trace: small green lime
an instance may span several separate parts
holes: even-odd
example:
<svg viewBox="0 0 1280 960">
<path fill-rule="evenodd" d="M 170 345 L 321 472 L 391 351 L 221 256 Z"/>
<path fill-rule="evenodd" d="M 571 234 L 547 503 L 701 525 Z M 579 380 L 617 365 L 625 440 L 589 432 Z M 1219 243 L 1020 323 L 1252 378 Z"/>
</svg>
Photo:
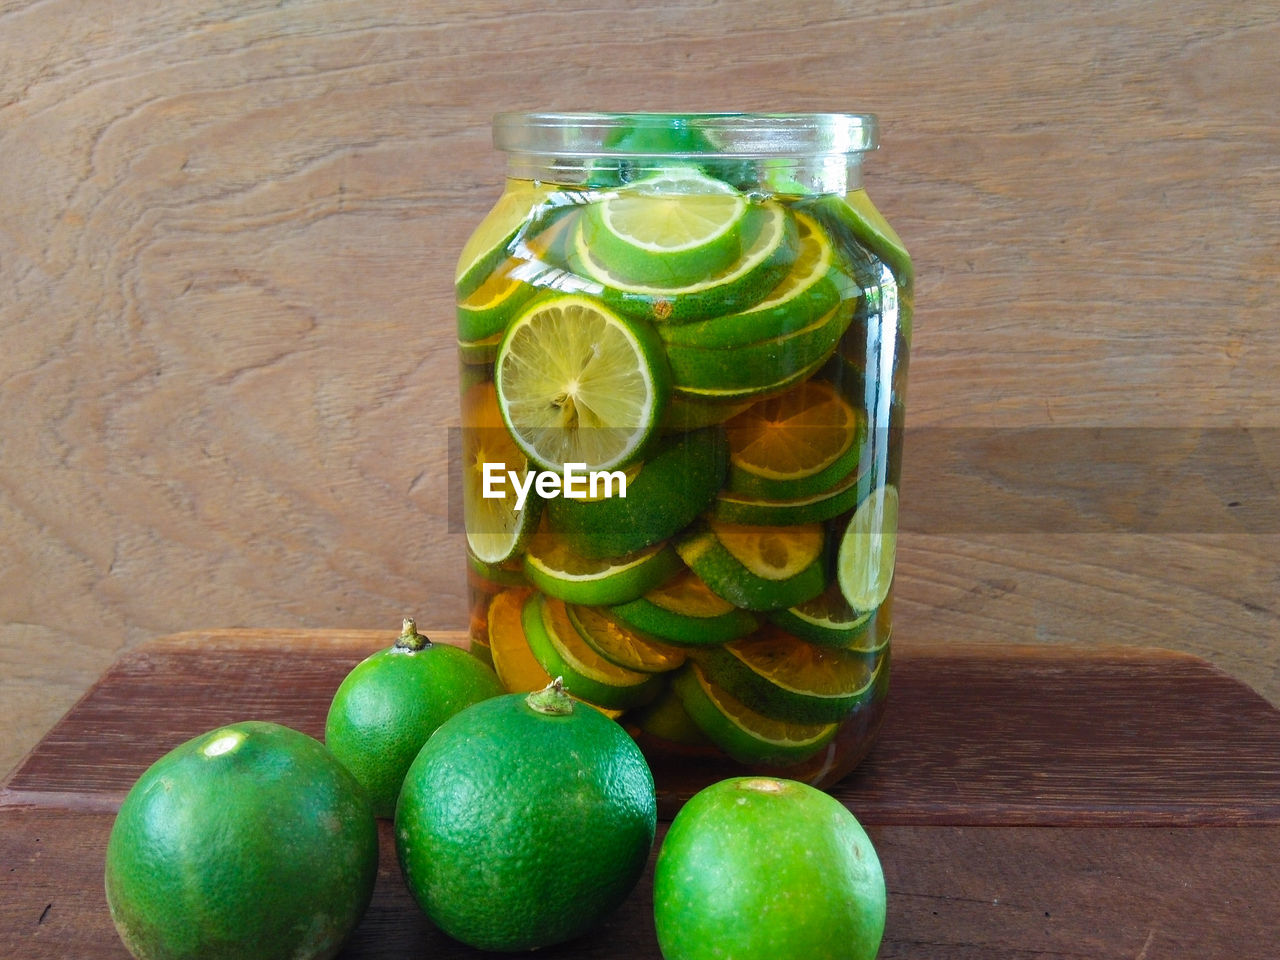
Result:
<svg viewBox="0 0 1280 960">
<path fill-rule="evenodd" d="M 762 777 L 745 777 L 721 781 L 694 795 L 674 819 L 657 858 L 654 881 L 654 913 L 660 949 L 665 960 L 874 960 L 883 936 L 886 913 L 886 886 L 875 847 L 852 813 L 830 795 L 796 781 Z"/>
<path fill-rule="evenodd" d="M 368 791 L 376 817 L 391 818 L 404 776 L 419 750 L 440 724 L 469 705 L 505 692 L 495 673 L 477 658 L 456 647 L 433 643 L 416 632 L 413 619 L 406 619 L 402 634 L 394 645 L 363 660 L 344 678 L 331 703 L 325 726 L 325 744 Z"/>
<path fill-rule="evenodd" d="M 396 809 L 396 846 L 406 884 L 426 914 L 444 933 L 481 950 L 526 951 L 564 941 L 589 931 L 622 902 L 640 877 L 651 849 L 656 823 L 656 801 L 651 773 L 638 747 L 620 726 L 592 707 L 576 704 L 557 682 L 544 690 L 500 697 L 475 705 L 447 721 L 428 742 L 410 768 Z"/>
<path fill-rule="evenodd" d="M 130 789 L 113 825 L 106 851 L 105 887 L 112 918 L 125 947 L 139 960 L 325 960 L 335 957 L 359 921 L 371 897 L 377 869 L 377 830 L 367 795 L 353 776 L 314 738 L 274 723 L 245 722 L 224 726 L 187 741 L 156 761 Z"/>
</svg>

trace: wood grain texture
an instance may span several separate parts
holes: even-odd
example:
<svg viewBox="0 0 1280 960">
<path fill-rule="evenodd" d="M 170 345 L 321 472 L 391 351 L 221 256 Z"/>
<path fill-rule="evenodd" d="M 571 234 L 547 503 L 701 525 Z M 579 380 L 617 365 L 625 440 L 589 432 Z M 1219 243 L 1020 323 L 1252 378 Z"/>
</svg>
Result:
<svg viewBox="0 0 1280 960">
<path fill-rule="evenodd" d="M 1280 711 L 1204 662 L 1184 654 L 1112 646 L 988 645 L 906 642 L 896 649 L 892 708 L 879 746 L 863 768 L 833 791 L 867 826 L 885 871 L 890 911 L 880 958 L 1019 960 L 1041 956 L 1158 960 L 1271 960 L 1280 931 L 1280 775 Z M 247 716 L 284 720 L 319 734 L 329 694 L 352 662 L 386 641 L 381 633 L 354 631 L 198 631 L 146 643 L 125 654 L 0 789 L 0 955 L 12 960 L 127 960 L 112 930 L 102 890 L 102 862 L 113 815 L 128 785 L 160 751 L 218 723 Z M 427 923 L 400 880 L 389 823 L 380 826 L 381 863 L 373 901 L 343 958 L 484 957 L 444 937 Z M 602 928 L 576 942 L 543 951 L 549 959 L 658 960 L 651 899 L 653 862 L 667 829 L 661 822 L 649 868 L 622 907 Z M 437 641 L 461 642 L 461 633 L 430 632 Z"/>
<path fill-rule="evenodd" d="M 1074 826 L 1094 823 L 1133 826 L 1280 824 L 1280 711 L 1230 677 L 1186 654 L 1116 646 L 984 645 L 905 641 L 894 646 L 889 707 L 879 740 L 865 764 L 830 791 L 870 824 Z M 123 656 L 0 787 L 0 806 L 54 805 L 101 811 L 113 811 L 148 765 L 171 747 L 219 725 L 249 719 L 278 721 L 320 738 L 332 693 L 355 662 L 390 641 L 378 632 L 240 630 L 186 633 L 141 645 Z M 701 758 L 695 782 L 741 773 L 741 769 L 719 771 Z M 655 767 L 660 797 L 669 792 L 660 767 Z M 461 642 L 462 634 L 432 633 L 438 641 Z"/>
<path fill-rule="evenodd" d="M 1027 960 L 1034 957 L 1087 957 L 1093 960 L 1272 960 L 1280 928 L 1280 872 L 1273 855 L 1280 838 L 1280 827 L 1182 829 L 874 826 L 868 829 L 885 871 L 890 905 L 880 960 Z M 102 859 L 113 818 L 110 814 L 64 810 L 0 808 L 0 861 L 11 866 L 0 877 L 0 949 L 8 960 L 130 960 L 113 930 L 102 889 Z M 380 832 L 381 864 L 371 905 L 341 960 L 405 960 L 427 956 L 446 960 L 474 960 L 494 956 L 469 949 L 435 931 L 413 903 L 396 866 L 393 837 L 385 822 Z M 539 951 L 548 960 L 661 960 L 652 924 L 652 859 L 629 899 L 598 930 L 572 943 Z M 667 828 L 659 823 L 655 855 Z"/>
<path fill-rule="evenodd" d="M 0 0 L 0 723 L 0 770 L 14 762 L 124 647 L 191 625 L 386 626 L 408 611 L 440 624 L 465 624 L 460 538 L 447 529 L 447 425 L 457 422 L 450 280 L 457 249 L 495 196 L 503 165 L 489 145 L 489 116 L 509 108 L 868 109 L 881 115 L 885 148 L 867 163 L 869 190 L 912 247 L 919 274 L 909 427 L 1280 427 L 1280 142 L 1272 92 L 1280 87 L 1280 14 L 1273 0 L 1061 3 L 964 0 L 724 4 L 719 1 L 405 4 L 383 0 L 169 3 Z M 899 631 L 969 641 L 1111 641 L 1200 652 L 1280 703 L 1277 609 L 1280 533 L 1227 526 L 1143 535 L 1123 525 L 1110 534 L 915 533 L 902 537 Z M 933 486 L 935 471 L 907 452 L 904 513 L 928 497 L 981 511 L 982 490 Z M 1186 489 L 1182 471 L 1152 468 L 1148 489 Z M 1273 481 L 1279 454 L 1260 453 Z M 1145 506 L 1136 494 L 1112 515 Z"/>
</svg>

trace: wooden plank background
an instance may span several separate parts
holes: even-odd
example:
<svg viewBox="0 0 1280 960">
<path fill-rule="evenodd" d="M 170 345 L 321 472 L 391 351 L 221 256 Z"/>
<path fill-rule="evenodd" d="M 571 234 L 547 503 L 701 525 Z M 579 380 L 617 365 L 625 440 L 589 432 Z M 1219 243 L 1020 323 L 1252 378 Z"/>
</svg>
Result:
<svg viewBox="0 0 1280 960">
<path fill-rule="evenodd" d="M 504 165 L 490 147 L 488 121 L 498 109 L 871 110 L 882 118 L 884 148 L 866 164 L 869 190 L 914 251 L 919 275 L 908 428 L 1007 430 L 1121 427 L 1186 435 L 1212 427 L 1250 446 L 1256 523 L 1134 524 L 1179 491 L 1238 505 L 1245 476 L 1225 469 L 1188 487 L 1177 457 L 1153 462 L 1122 495 L 1096 491 L 1108 523 L 1064 532 L 987 531 L 977 522 L 1001 481 L 946 487 L 934 462 L 906 452 L 898 630 L 971 642 L 1101 640 L 1172 647 L 1204 655 L 1279 703 L 1280 526 L 1274 507 L 1280 419 L 1280 135 L 1274 105 L 1280 82 L 1280 6 L 1276 2 L 924 0 L 846 2 L 483 2 L 0 0 L 0 725 L 0 770 L 10 766 L 125 646 L 190 626 L 395 627 L 405 611 L 440 627 L 464 624 L 461 537 L 447 524 L 447 428 L 457 420 L 450 281 L 458 248 L 495 196 Z M 912 523 L 913 509 L 944 517 L 953 502 L 969 524 Z"/>
</svg>

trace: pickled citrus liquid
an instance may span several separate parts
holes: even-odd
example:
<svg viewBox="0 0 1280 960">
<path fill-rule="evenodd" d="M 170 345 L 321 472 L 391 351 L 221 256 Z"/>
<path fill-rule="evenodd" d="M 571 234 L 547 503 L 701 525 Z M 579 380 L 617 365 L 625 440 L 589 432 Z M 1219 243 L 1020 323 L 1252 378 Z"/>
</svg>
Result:
<svg viewBox="0 0 1280 960">
<path fill-rule="evenodd" d="M 843 196 L 726 188 L 708 201 L 701 183 L 680 173 L 673 194 L 626 198 L 627 185 L 590 188 L 515 181 L 462 253 L 458 293 L 472 649 L 494 665 L 508 689 L 531 689 L 560 674 L 570 692 L 618 718 L 647 755 L 666 811 L 716 779 L 754 771 L 826 786 L 849 773 L 869 750 L 884 714 L 892 630 L 892 573 L 911 309 L 910 266 L 904 250 L 861 192 Z M 521 511 L 514 511 L 516 475 L 503 488 L 503 498 L 483 497 L 483 464 L 500 456 L 515 473 L 563 473 L 565 455 L 629 480 L 627 503 L 538 495 L 531 479 Z"/>
</svg>

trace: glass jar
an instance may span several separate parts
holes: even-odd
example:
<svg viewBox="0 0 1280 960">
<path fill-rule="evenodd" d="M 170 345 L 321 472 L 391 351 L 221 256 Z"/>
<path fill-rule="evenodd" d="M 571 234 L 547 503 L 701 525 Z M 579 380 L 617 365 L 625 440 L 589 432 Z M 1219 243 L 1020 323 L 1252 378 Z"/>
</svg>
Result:
<svg viewBox="0 0 1280 960">
<path fill-rule="evenodd" d="M 463 446 L 463 493 L 472 606 L 471 644 L 513 692 L 541 687 L 558 675 L 572 694 L 617 718 L 645 749 L 667 810 L 714 779 L 756 771 L 826 786 L 848 773 L 867 752 L 881 722 L 887 690 L 903 403 L 911 328 L 912 264 L 902 243 L 862 187 L 861 158 L 877 145 L 874 116 L 839 114 L 542 114 L 499 114 L 494 123 L 495 146 L 509 155 L 506 190 L 463 248 L 456 279 Z"/>
</svg>

